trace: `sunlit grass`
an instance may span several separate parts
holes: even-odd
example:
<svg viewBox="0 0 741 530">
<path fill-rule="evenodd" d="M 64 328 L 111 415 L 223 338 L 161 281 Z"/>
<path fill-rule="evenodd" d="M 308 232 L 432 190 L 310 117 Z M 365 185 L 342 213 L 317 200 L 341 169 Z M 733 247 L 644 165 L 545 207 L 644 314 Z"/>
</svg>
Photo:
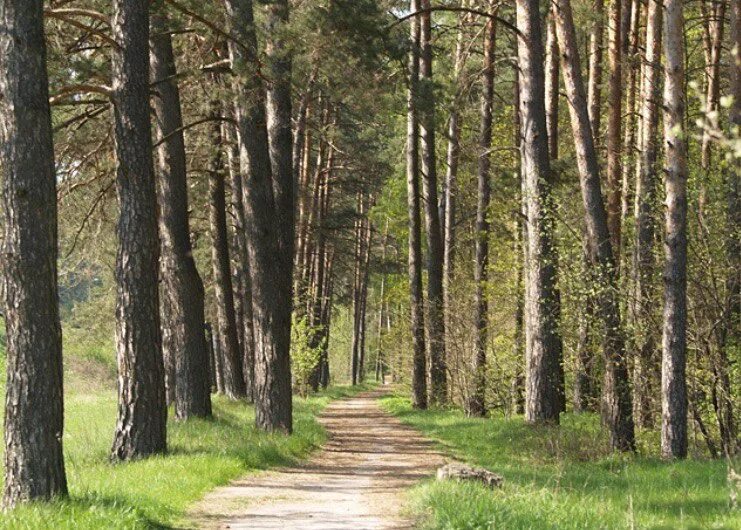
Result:
<svg viewBox="0 0 741 530">
<path fill-rule="evenodd" d="M 455 410 L 414 411 L 406 398 L 388 397 L 383 400 L 384 407 L 437 441 L 455 458 L 490 469 L 504 476 L 505 484 L 501 490 L 493 492 L 475 484 L 427 482 L 412 491 L 412 510 L 420 519 L 422 528 L 439 529 L 542 529 L 645 528 L 658 529 L 741 528 L 741 515 L 729 509 L 726 464 L 722 461 L 694 460 L 669 464 L 653 458 L 609 454 L 598 416 L 565 414 L 561 428 L 535 428 L 527 425 L 519 418 L 472 419 Z"/>
<path fill-rule="evenodd" d="M 248 404 L 214 397 L 214 419 L 168 423 L 168 455 L 122 464 L 111 464 L 108 459 L 116 415 L 116 397 L 109 380 L 101 385 L 93 384 L 78 373 L 81 363 L 94 362 L 95 355 L 82 356 L 82 361 L 71 354 L 66 364 L 65 413 L 64 450 L 70 497 L 53 503 L 25 506 L 0 516 L 0 529 L 112 529 L 165 528 L 183 524 L 183 517 L 189 505 L 211 489 L 250 471 L 291 464 L 304 457 L 325 441 L 325 434 L 315 417 L 331 400 L 350 395 L 364 388 L 335 387 L 310 398 L 294 398 L 294 420 L 295 432 L 292 436 L 270 435 L 253 429 L 254 408 Z M 4 398 L 4 380 L 0 385 L 0 398 Z M 4 370 L 4 358 L 0 354 L 0 369 Z"/>
</svg>

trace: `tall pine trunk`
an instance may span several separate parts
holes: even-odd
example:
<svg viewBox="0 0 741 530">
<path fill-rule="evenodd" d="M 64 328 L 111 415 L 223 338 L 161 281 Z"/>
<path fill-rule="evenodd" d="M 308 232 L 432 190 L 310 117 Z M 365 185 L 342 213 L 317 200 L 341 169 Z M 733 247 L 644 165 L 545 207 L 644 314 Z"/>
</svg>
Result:
<svg viewBox="0 0 741 530">
<path fill-rule="evenodd" d="M 156 137 L 161 144 L 157 151 L 157 171 L 160 244 L 161 248 L 160 271 L 163 286 L 161 304 L 163 352 L 165 363 L 165 381 L 169 399 L 174 405 L 176 419 L 211 416 L 210 386 L 207 377 L 208 352 L 204 330 L 204 288 L 193 257 L 190 236 L 185 145 L 182 130 L 183 124 L 175 61 L 169 25 L 164 13 L 155 11 L 152 15 L 152 24 L 150 67 L 154 95 L 152 99 L 155 118 Z"/>
<path fill-rule="evenodd" d="M 291 306 L 291 281 L 281 241 L 285 235 L 275 223 L 274 216 L 277 205 L 274 193 L 265 106 L 266 95 L 260 65 L 252 0 L 226 0 L 229 29 L 236 39 L 228 42 L 232 67 L 236 74 L 234 80 L 237 97 L 237 120 L 239 135 L 241 167 L 248 169 L 244 177 L 244 202 L 250 272 L 252 281 L 255 346 L 255 402 L 257 427 L 269 431 L 292 432 L 292 405 L 290 360 Z M 287 184 L 281 181 L 280 187 L 285 191 Z"/>
<path fill-rule="evenodd" d="M 517 0 L 516 7 L 517 27 L 521 33 L 517 48 L 520 73 L 521 159 L 523 178 L 523 197 L 526 205 L 527 243 L 525 303 L 526 349 L 526 421 L 534 423 L 559 421 L 560 408 L 558 386 L 559 377 L 558 358 L 558 331 L 553 312 L 556 302 L 556 272 L 553 259 L 553 221 L 547 209 L 549 189 L 546 185 L 550 178 L 550 171 L 545 110 L 545 81 L 541 23 L 538 0 Z"/>
<path fill-rule="evenodd" d="M 210 119 L 212 119 L 210 140 L 211 158 L 208 171 L 209 183 L 209 222 L 210 228 L 215 300 L 217 315 L 217 334 L 220 346 L 223 375 L 224 393 L 233 400 L 247 396 L 242 369 L 242 355 L 238 337 L 231 269 L 226 207 L 224 151 L 226 147 L 222 134 L 222 128 L 219 120 L 221 112 L 221 105 L 215 101 L 211 103 Z"/>
<path fill-rule="evenodd" d="M 113 6 L 112 32 L 117 45 L 112 51 L 113 95 L 115 126 L 115 143 L 117 159 L 116 184 L 120 213 L 117 231 L 118 241 L 115 276 L 117 289 L 116 312 L 116 341 L 118 372 L 118 414 L 111 457 L 115 460 L 130 460 L 166 451 L 166 409 L 159 311 L 158 280 L 159 242 L 157 224 L 156 186 L 152 158 L 149 93 L 149 2 L 145 0 L 115 0 Z"/>
<path fill-rule="evenodd" d="M 4 217 L 4 233 L 2 253 L 3 282 L 5 286 L 4 312 L 7 344 L 7 378 L 5 404 L 4 455 L 5 473 L 3 507 L 10 508 L 21 502 L 47 499 L 68 494 L 62 447 L 63 418 L 62 347 L 57 278 L 57 213 L 56 180 L 43 22 L 43 2 L 39 0 L 9 0 L 0 3 L 0 166 Z"/>
<path fill-rule="evenodd" d="M 598 162 L 591 127 L 581 71 L 572 12 L 569 0 L 557 0 L 557 29 L 562 56 L 562 72 L 568 98 L 582 194 L 585 212 L 589 251 L 594 258 L 597 269 L 598 281 L 597 306 L 604 325 L 604 336 L 605 380 L 603 390 L 606 420 L 609 428 L 612 449 L 631 451 L 635 446 L 631 399 L 620 308 L 617 293 L 617 273 L 605 206 L 602 195 Z"/>
<path fill-rule="evenodd" d="M 424 298 L 422 286 L 421 227 L 420 210 L 420 191 L 419 180 L 420 176 L 419 153 L 419 121 L 417 105 L 420 98 L 419 89 L 420 22 L 418 16 L 411 19 L 408 83 L 406 158 L 408 224 L 409 233 L 408 246 L 408 273 L 410 293 L 410 301 L 413 355 L 412 382 L 412 405 L 419 409 L 427 409 L 426 357 L 424 319 Z M 410 0 L 410 8 L 412 12 L 418 12 L 421 0 Z"/>
<path fill-rule="evenodd" d="M 634 271 L 633 318 L 636 328 L 634 338 L 636 349 L 633 380 L 634 396 L 634 415 L 636 426 L 647 427 L 652 424 L 651 404 L 652 376 L 653 369 L 657 362 L 656 356 L 657 334 L 652 323 L 653 308 L 657 302 L 653 287 L 656 202 L 656 191 L 658 180 L 658 157 L 660 146 L 657 140 L 658 133 L 660 89 L 662 22 L 662 5 L 656 0 L 649 0 L 647 12 L 645 67 L 641 90 L 640 157 L 638 161 L 635 201 L 635 242 L 633 270 Z"/>
<path fill-rule="evenodd" d="M 420 113 L 419 122 L 420 126 L 421 170 L 423 181 L 423 191 L 425 222 L 427 241 L 427 269 L 428 273 L 427 290 L 428 349 L 430 378 L 429 400 L 431 405 L 444 404 L 447 400 L 447 372 L 445 354 L 445 331 L 443 289 L 443 246 L 438 204 L 435 138 L 435 122 L 436 106 L 433 85 L 433 57 L 431 40 L 432 34 L 431 25 L 430 0 L 421 0 L 421 8 L 426 11 L 420 15 L 420 71 L 419 98 L 417 104 Z"/>
<path fill-rule="evenodd" d="M 491 156 L 495 63 L 496 35 L 496 21 L 490 17 L 486 23 L 484 41 L 484 62 L 482 76 L 483 89 L 481 94 L 478 172 L 478 194 L 476 220 L 475 255 L 474 279 L 475 283 L 475 324 L 476 332 L 473 371 L 473 387 L 468 410 L 469 415 L 482 417 L 486 415 L 486 351 L 488 339 L 488 310 L 489 306 L 487 292 L 490 226 L 488 218 L 491 196 Z"/>
<path fill-rule="evenodd" d="M 684 45 L 683 0 L 665 0 L 664 43 L 666 59 L 664 75 L 664 128 L 666 152 L 665 163 L 665 183 L 666 203 L 665 226 L 664 307 L 662 349 L 662 423 L 661 444 L 662 456 L 666 458 L 684 458 L 687 454 L 687 401 L 686 378 L 687 276 L 687 184 L 688 170 L 686 156 L 686 139 L 684 135 L 684 116 L 686 108 L 686 97 L 684 89 Z"/>
</svg>

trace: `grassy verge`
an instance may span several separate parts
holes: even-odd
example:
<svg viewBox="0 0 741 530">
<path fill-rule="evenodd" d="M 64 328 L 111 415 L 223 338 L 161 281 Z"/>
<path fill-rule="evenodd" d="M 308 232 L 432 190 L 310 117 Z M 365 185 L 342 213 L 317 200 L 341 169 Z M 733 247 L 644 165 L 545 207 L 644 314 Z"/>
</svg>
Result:
<svg viewBox="0 0 741 530">
<path fill-rule="evenodd" d="M 518 418 L 469 419 L 457 411 L 414 411 L 407 399 L 391 396 L 383 399 L 384 408 L 440 443 L 453 457 L 501 473 L 505 478 L 505 487 L 493 492 L 474 484 L 428 482 L 413 490 L 411 508 L 420 519 L 422 528 L 447 529 L 540 529 L 645 528 L 658 529 L 741 528 L 741 513 L 729 509 L 725 462 L 719 461 L 687 461 L 668 464 L 652 458 L 608 454 L 598 417 L 591 415 L 565 415 L 560 428 L 532 428 Z"/>
<path fill-rule="evenodd" d="M 364 388 L 335 387 L 315 396 L 295 399 L 295 434 L 289 437 L 265 434 L 252 428 L 254 407 L 215 397 L 213 420 L 182 423 L 170 422 L 168 426 L 169 455 L 130 463 L 114 465 L 107 462 L 116 414 L 116 398 L 110 388 L 103 390 L 86 385 L 75 385 L 66 391 L 65 416 L 65 455 L 71 498 L 47 504 L 35 504 L 17 509 L 0 517 L 0 528 L 26 529 L 114 529 L 169 528 L 181 519 L 189 504 L 200 498 L 207 491 L 249 471 L 289 464 L 305 457 L 325 440 L 325 434 L 315 417 L 331 400 L 351 395 Z"/>
</svg>

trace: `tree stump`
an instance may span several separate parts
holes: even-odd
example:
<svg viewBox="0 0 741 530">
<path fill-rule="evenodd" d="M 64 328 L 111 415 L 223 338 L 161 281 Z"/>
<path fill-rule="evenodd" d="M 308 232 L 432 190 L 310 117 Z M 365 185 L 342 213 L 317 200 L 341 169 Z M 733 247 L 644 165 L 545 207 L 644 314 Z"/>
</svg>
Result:
<svg viewBox="0 0 741 530">
<path fill-rule="evenodd" d="M 456 480 L 460 481 L 469 480 L 479 482 L 492 489 L 501 487 L 504 480 L 502 476 L 482 468 L 476 468 L 463 464 L 451 463 L 437 469 L 437 480 Z"/>
</svg>

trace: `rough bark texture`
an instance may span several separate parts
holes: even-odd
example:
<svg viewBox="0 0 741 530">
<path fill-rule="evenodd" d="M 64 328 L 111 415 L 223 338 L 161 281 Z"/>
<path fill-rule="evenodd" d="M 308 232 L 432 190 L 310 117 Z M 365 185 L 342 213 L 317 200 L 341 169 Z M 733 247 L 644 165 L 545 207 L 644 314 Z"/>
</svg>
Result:
<svg viewBox="0 0 741 530">
<path fill-rule="evenodd" d="M 625 354 L 625 345 L 617 293 L 617 282 L 615 262 L 600 181 L 599 168 L 591 128 L 576 42 L 576 36 L 570 0 L 557 0 L 557 29 L 562 57 L 562 70 L 570 109 L 572 128 L 575 143 L 581 190 L 585 211 L 589 250 L 597 266 L 598 286 L 597 305 L 604 327 L 605 382 L 603 390 L 606 420 L 611 434 L 611 447 L 618 450 L 634 450 L 634 429 L 631 398 Z"/>
<path fill-rule="evenodd" d="M 484 62 L 482 76 L 483 89 L 481 94 L 478 171 L 478 193 L 476 221 L 474 282 L 475 280 L 475 322 L 476 332 L 473 371 L 473 387 L 468 410 L 469 415 L 483 417 L 487 411 L 485 399 L 486 383 L 486 351 L 488 340 L 488 309 L 489 305 L 487 292 L 490 225 L 488 218 L 491 196 L 491 154 L 495 66 L 496 24 L 494 19 L 489 19 L 486 23 L 484 41 Z"/>
<path fill-rule="evenodd" d="M 225 174 L 224 154 L 225 146 L 222 135 L 221 126 L 218 120 L 222 109 L 218 102 L 212 102 L 210 115 L 212 119 L 210 145 L 212 151 L 208 170 L 209 174 L 209 223 L 210 227 L 214 292 L 217 317 L 217 336 L 220 344 L 223 379 L 223 392 L 232 399 L 246 397 L 246 390 L 243 376 L 242 365 L 243 356 L 239 344 L 235 311 L 226 215 Z"/>
<path fill-rule="evenodd" d="M 113 460 L 128 460 L 164 452 L 166 448 L 166 409 L 159 312 L 158 279 L 159 244 L 157 222 L 156 187 L 152 159 L 152 148 L 150 132 L 149 79 L 149 2 L 145 0 L 115 0 L 113 6 L 112 32 L 117 45 L 112 51 L 113 93 L 115 125 L 115 143 L 117 159 L 116 184 L 120 213 L 117 231 L 118 245 L 115 274 L 117 289 L 116 314 L 116 341 L 118 372 L 118 413 L 112 450 Z"/>
<path fill-rule="evenodd" d="M 547 17 L 546 46 L 545 83 L 546 117 L 549 155 L 552 160 L 558 159 L 558 127 L 559 105 L 559 51 L 555 25 L 555 20 L 551 9 Z"/>
<path fill-rule="evenodd" d="M 646 427 L 652 424 L 650 401 L 653 366 L 658 364 L 656 357 L 657 334 L 651 319 L 657 299 L 652 286 L 655 267 L 654 256 L 656 193 L 658 178 L 657 160 L 660 146 L 657 140 L 658 132 L 660 90 L 662 17 L 662 5 L 656 0 L 649 0 L 647 12 L 646 49 L 644 72 L 641 90 L 641 120 L 640 157 L 638 162 L 635 201 L 635 244 L 633 270 L 634 289 L 632 307 L 635 330 L 634 338 L 636 350 L 633 379 L 634 397 L 634 416 L 637 427 Z"/>
<path fill-rule="evenodd" d="M 411 322 L 413 349 L 412 404 L 417 409 L 427 409 L 426 363 L 424 319 L 424 302 L 422 286 L 420 197 L 419 180 L 419 125 L 417 109 L 419 72 L 420 21 L 415 17 L 409 22 L 411 26 L 408 81 L 407 132 L 406 158 L 407 194 L 409 239 L 408 244 L 408 273 L 410 293 Z M 410 11 L 417 12 L 420 6 L 419 0 L 410 0 Z"/>
<path fill-rule="evenodd" d="M 234 288 L 235 296 L 240 296 L 241 318 L 237 318 L 237 327 L 242 326 L 240 345 L 242 352 L 242 370 L 246 395 L 249 400 L 253 400 L 254 386 L 254 339 L 252 297 L 252 290 L 247 251 L 246 228 L 243 201 L 243 179 L 239 159 L 239 146 L 236 132 L 230 124 L 225 124 L 222 128 L 222 133 L 229 143 L 228 152 L 228 160 L 231 188 L 231 200 L 234 213 L 234 252 L 233 265 L 236 275 L 240 282 L 239 289 Z M 235 309 L 238 304 L 235 297 Z"/>
<path fill-rule="evenodd" d="M 684 36 L 682 0 L 665 0 L 664 45 L 666 56 L 664 76 L 664 126 L 666 157 L 665 162 L 665 181 L 666 203 L 665 226 L 664 307 L 662 349 L 662 423 L 661 444 L 662 456 L 666 458 L 685 458 L 687 453 L 687 415 L 686 362 L 687 290 L 687 184 L 688 170 L 686 156 L 686 139 L 684 133 L 685 94 L 684 89 Z"/>
<path fill-rule="evenodd" d="M 517 0 L 516 8 L 517 26 L 521 33 L 518 42 L 521 130 L 521 160 L 524 184 L 523 195 L 526 206 L 527 235 L 525 324 L 526 328 L 526 421 L 533 423 L 544 422 L 558 422 L 560 410 L 558 391 L 558 333 L 553 311 L 556 304 L 555 287 L 556 274 L 553 257 L 553 222 L 546 210 L 548 189 L 545 184 L 550 178 L 550 170 L 545 113 L 544 60 L 541 26 L 537 0 Z"/>
<path fill-rule="evenodd" d="M 427 269 L 428 273 L 427 290 L 428 350 L 430 378 L 429 401 L 433 405 L 446 403 L 447 399 L 447 372 L 445 354 L 445 332 L 443 286 L 443 246 L 438 204 L 435 139 L 435 102 L 433 86 L 431 31 L 431 13 L 427 11 L 420 16 L 420 78 L 418 107 L 420 111 L 420 119 L 421 171 L 423 179 L 423 192 L 426 234 L 427 238 Z M 421 0 L 422 10 L 430 8 L 430 0 Z"/>
<path fill-rule="evenodd" d="M 187 419 L 191 417 L 205 417 L 211 414 L 210 390 L 207 375 L 208 352 L 204 331 L 204 287 L 193 258 L 189 227 L 185 145 L 182 130 L 183 125 L 175 61 L 170 31 L 164 14 L 155 12 L 152 16 L 152 25 L 150 65 L 154 96 L 152 100 L 155 113 L 156 137 L 162 143 L 157 151 L 157 176 L 159 205 L 160 269 L 163 288 L 160 308 L 162 323 L 163 356 L 166 364 L 165 379 L 169 401 L 174 404 L 176 419 Z"/>
<path fill-rule="evenodd" d="M 56 183 L 43 22 L 43 1 L 10 0 L 0 3 L 0 162 L 4 218 L 2 261 L 5 289 L 4 310 L 7 345 L 7 376 L 4 430 L 5 451 L 4 455 L 5 473 L 3 507 L 10 508 L 21 502 L 47 499 L 68 494 L 62 447 L 63 415 L 62 364 L 62 341 L 58 305 L 57 268 L 57 224 Z"/>
<path fill-rule="evenodd" d="M 263 430 L 292 432 L 292 404 L 290 358 L 291 300 L 287 295 L 290 291 L 291 279 L 283 259 L 274 259 L 281 255 L 280 234 L 273 215 L 276 206 L 266 124 L 265 91 L 259 69 L 257 37 L 255 32 L 252 0 L 226 0 L 229 30 L 237 39 L 228 43 L 237 95 L 237 119 L 239 135 L 241 166 L 248 169 L 244 177 L 244 201 L 250 271 L 252 283 L 255 343 L 255 387 L 256 425 Z"/>
<path fill-rule="evenodd" d="M 277 283 L 280 291 L 279 295 L 286 303 L 277 308 L 281 326 L 287 326 L 290 330 L 293 307 L 293 267 L 295 212 L 293 158 L 292 108 L 291 93 L 292 55 L 291 47 L 286 44 L 286 33 L 289 20 L 289 0 L 271 0 L 266 3 L 267 35 L 265 52 L 270 80 L 266 103 L 269 146 L 278 234 L 281 266 L 281 277 Z"/>
<path fill-rule="evenodd" d="M 609 69 L 608 92 L 608 118 L 606 139 L 607 155 L 606 181 L 607 185 L 607 217 L 615 263 L 619 263 L 619 254 L 621 235 L 621 189 L 622 117 L 622 75 L 621 20 L 622 4 L 624 0 L 611 0 L 609 8 L 608 23 L 608 57 Z"/>
<path fill-rule="evenodd" d="M 602 73 L 603 42 L 604 28 L 604 0 L 594 0 L 593 5 L 593 9 L 594 23 L 590 29 L 589 42 L 589 58 L 588 63 L 589 67 L 588 86 L 588 110 L 592 131 L 595 139 L 595 143 L 599 141 L 601 114 L 601 95 Z"/>
</svg>

